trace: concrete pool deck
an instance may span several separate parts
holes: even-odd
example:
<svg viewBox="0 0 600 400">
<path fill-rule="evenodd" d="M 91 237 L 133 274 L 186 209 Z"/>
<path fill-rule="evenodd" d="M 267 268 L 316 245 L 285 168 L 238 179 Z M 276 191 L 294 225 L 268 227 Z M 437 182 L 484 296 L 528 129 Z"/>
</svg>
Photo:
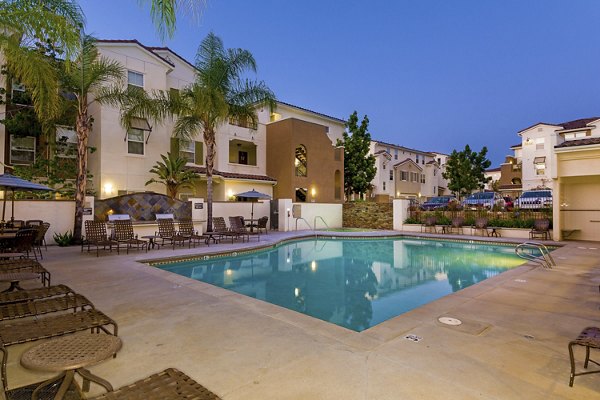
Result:
<svg viewBox="0 0 600 400">
<path fill-rule="evenodd" d="M 106 379 L 116 388 L 169 367 L 178 368 L 226 400 L 249 399 L 590 399 L 600 397 L 600 375 L 576 376 L 574 388 L 568 386 L 570 366 L 567 345 L 586 326 L 600 326 L 600 242 L 567 242 L 552 253 L 558 266 L 549 271 L 529 263 L 394 318 L 362 332 L 356 332 L 267 303 L 142 264 L 142 260 L 254 247 L 257 243 L 253 242 L 173 250 L 169 247 L 144 253 L 132 252 L 128 255 L 80 253 L 79 248 L 49 248 L 42 263 L 52 274 L 52 284 L 64 283 L 88 297 L 98 308 L 117 321 L 124 345 L 117 357 L 91 368 L 93 372 Z M 8 381 L 11 388 L 41 381 L 48 376 L 26 370 L 19 365 L 20 353 L 39 342 L 29 344 L 9 347 Z M 276 242 L 295 234 L 271 232 L 261 236 L 260 245 Z M 455 317 L 464 322 L 457 328 L 438 323 L 439 316 Z M 576 349 L 577 368 L 583 368 L 583 349 Z M 367 232 L 364 236 L 395 235 L 399 232 Z M 421 337 L 419 342 L 404 339 L 409 333 Z M 592 351 L 592 358 L 600 359 L 600 353 Z M 101 392 L 93 384 L 91 394 Z M 476 239 L 461 235 L 460 239 Z"/>
</svg>

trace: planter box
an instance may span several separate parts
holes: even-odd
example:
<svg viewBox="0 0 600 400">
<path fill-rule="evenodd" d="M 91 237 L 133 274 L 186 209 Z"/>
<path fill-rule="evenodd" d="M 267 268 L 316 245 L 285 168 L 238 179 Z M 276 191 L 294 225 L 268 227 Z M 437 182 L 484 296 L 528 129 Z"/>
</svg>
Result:
<svg viewBox="0 0 600 400">
<path fill-rule="evenodd" d="M 510 238 L 529 239 L 529 233 L 531 229 L 527 228 L 495 228 L 500 233 L 501 237 Z M 421 224 L 403 224 L 402 227 L 401 232 L 421 232 Z M 471 227 L 463 226 L 464 235 L 475 235 L 474 231 Z M 480 230 L 476 232 L 480 234 Z M 552 235 L 549 236 L 552 237 Z"/>
</svg>

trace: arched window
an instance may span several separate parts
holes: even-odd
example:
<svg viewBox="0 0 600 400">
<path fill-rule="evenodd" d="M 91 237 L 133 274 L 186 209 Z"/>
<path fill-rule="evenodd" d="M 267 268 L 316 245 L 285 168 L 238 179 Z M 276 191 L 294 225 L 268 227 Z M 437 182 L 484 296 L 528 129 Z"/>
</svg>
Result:
<svg viewBox="0 0 600 400">
<path fill-rule="evenodd" d="M 337 200 L 341 200 L 342 187 L 341 178 L 341 174 L 340 170 L 336 170 L 334 174 L 334 199 Z"/>
<path fill-rule="evenodd" d="M 305 145 L 298 145 L 295 150 L 295 176 L 306 177 L 307 175 L 307 151 Z"/>
<path fill-rule="evenodd" d="M 522 183 L 521 179 L 519 178 L 513 178 L 511 182 L 514 185 L 521 185 Z"/>
</svg>

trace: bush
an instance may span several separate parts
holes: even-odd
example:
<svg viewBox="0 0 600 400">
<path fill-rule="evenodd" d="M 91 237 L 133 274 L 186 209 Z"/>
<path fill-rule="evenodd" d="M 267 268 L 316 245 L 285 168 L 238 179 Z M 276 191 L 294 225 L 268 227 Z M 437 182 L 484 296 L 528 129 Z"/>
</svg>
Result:
<svg viewBox="0 0 600 400">
<path fill-rule="evenodd" d="M 61 247 L 65 247 L 70 245 L 74 243 L 74 238 L 72 232 L 73 231 L 68 231 L 63 234 L 57 233 L 54 234 L 54 241 Z"/>
</svg>

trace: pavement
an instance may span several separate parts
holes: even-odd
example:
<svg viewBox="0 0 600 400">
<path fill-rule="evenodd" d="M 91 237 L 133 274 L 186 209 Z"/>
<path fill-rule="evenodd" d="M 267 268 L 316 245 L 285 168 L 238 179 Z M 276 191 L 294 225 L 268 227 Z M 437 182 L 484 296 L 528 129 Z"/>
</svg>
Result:
<svg viewBox="0 0 600 400">
<path fill-rule="evenodd" d="M 52 284 L 64 283 L 89 298 L 97 307 L 118 322 L 123 346 L 117 357 L 90 368 L 92 372 L 108 380 L 116 388 L 170 367 L 179 369 L 226 400 L 307 399 L 530 399 L 600 399 L 600 374 L 576 377 L 574 387 L 568 387 L 570 367 L 567 344 L 586 326 L 600 326 L 600 242 L 566 242 L 552 253 L 558 265 L 550 270 L 528 263 L 382 323 L 362 332 L 355 332 L 305 315 L 152 267 L 139 261 L 203 254 L 269 245 L 298 234 L 270 232 L 259 241 L 174 250 L 168 247 L 143 253 L 81 253 L 78 247 L 48 247 L 42 263 L 52 274 Z M 9 347 L 8 381 L 11 388 L 38 382 L 53 375 L 23 369 L 19 363 L 20 353 L 40 342 Z M 441 324 L 437 319 L 442 316 L 460 319 L 464 323 L 457 327 Z M 399 232 L 344 233 L 344 235 L 390 236 Z M 577 369 L 583 369 L 584 349 L 576 348 Z M 422 338 L 417 342 L 405 339 L 408 334 Z M 101 393 L 101 389 L 92 384 L 92 394 Z M 592 350 L 592 357 L 600 358 L 599 350 Z M 298 233 L 313 236 L 312 230 Z M 459 235 L 463 239 L 481 239 Z"/>
</svg>

